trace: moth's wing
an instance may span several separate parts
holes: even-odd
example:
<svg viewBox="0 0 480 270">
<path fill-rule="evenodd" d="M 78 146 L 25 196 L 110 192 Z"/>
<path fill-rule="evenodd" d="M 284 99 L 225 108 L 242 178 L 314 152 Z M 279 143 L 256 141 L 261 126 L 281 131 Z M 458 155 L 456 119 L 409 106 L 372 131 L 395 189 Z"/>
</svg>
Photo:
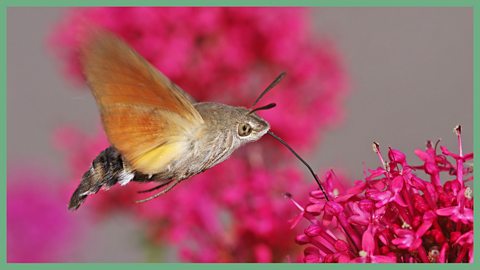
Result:
<svg viewBox="0 0 480 270">
<path fill-rule="evenodd" d="M 121 152 L 124 157 L 134 169 L 146 174 L 154 174 L 161 171 L 169 162 L 180 156 L 184 155 L 187 150 L 189 140 L 197 130 L 204 122 L 201 116 L 189 100 L 189 96 L 151 65 L 147 61 L 120 39 L 107 32 L 95 32 L 91 37 L 81 48 L 81 59 L 83 70 L 100 110 L 103 125 L 110 143 Z"/>
</svg>

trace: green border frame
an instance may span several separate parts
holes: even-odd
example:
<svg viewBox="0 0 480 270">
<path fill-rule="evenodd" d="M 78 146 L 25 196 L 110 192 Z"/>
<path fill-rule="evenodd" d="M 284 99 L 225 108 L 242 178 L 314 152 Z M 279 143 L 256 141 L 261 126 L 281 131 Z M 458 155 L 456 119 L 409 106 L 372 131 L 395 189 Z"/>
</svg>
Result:
<svg viewBox="0 0 480 270">
<path fill-rule="evenodd" d="M 394 0 L 390 1 L 374 0 L 276 0 L 275 2 L 266 0 L 240 0 L 228 1 L 210 0 L 206 1 L 184 0 L 169 1 L 165 0 L 140 0 L 134 1 L 120 0 L 7 0 L 0 0 L 0 128 L 0 191 L 0 199 L 2 203 L 0 209 L 0 239 L 2 239 L 0 247 L 0 269 L 22 269 L 34 267 L 38 269 L 63 269 L 67 267 L 75 269 L 83 269 L 87 267 L 117 269 L 129 269 L 133 267 L 141 269 L 152 269 L 160 266 L 154 264 L 142 263 L 133 265 L 126 263 L 56 263 L 38 264 L 6 263 L 6 167 L 7 163 L 6 106 L 6 48 L 6 17 L 8 7 L 50 7 L 73 6 L 217 6 L 293 6 L 358 7 L 470 7 L 473 11 L 474 51 L 473 58 L 473 103 L 474 151 L 475 155 L 480 154 L 480 125 L 476 124 L 480 118 L 480 74 L 479 70 L 480 60 L 480 0 Z M 354 269 L 355 265 L 351 264 L 291 264 L 287 263 L 269 264 L 248 264 L 244 263 L 228 264 L 167 263 L 162 266 L 174 269 L 190 268 L 199 269 L 210 269 L 215 268 L 220 269 L 227 266 L 231 269 L 242 269 L 246 267 L 258 269 L 266 267 L 271 269 L 304 268 L 314 269 L 319 268 L 347 268 Z M 480 269 L 480 253 L 478 249 L 480 237 L 475 233 L 474 256 L 475 260 L 473 264 L 439 264 L 413 265 L 402 264 L 380 265 L 368 265 L 368 267 L 395 269 L 411 267 L 439 268 L 450 267 L 459 267 L 471 269 Z M 479 215 L 480 200 L 476 198 L 474 207 L 476 220 Z M 480 231 L 480 224 L 478 220 L 473 226 L 476 233 Z M 480 189 L 476 188 L 473 195 L 478 198 L 480 194 Z M 475 158 L 474 167 L 478 168 L 480 161 Z M 479 171 L 475 169 L 475 179 L 479 179 Z"/>
</svg>

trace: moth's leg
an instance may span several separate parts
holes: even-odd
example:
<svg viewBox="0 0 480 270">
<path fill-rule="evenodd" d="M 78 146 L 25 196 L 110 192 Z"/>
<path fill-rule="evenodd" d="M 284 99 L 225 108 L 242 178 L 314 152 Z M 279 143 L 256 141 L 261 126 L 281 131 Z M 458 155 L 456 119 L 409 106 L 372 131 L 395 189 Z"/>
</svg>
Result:
<svg viewBox="0 0 480 270">
<path fill-rule="evenodd" d="M 159 192 L 145 199 L 135 201 L 137 202 L 135 203 L 141 203 L 149 201 L 159 196 L 168 192 L 169 191 L 180 182 L 183 180 L 173 180 L 166 188 Z"/>
<path fill-rule="evenodd" d="M 159 183 L 157 182 L 161 183 L 152 188 L 147 189 L 138 191 L 138 193 L 145 193 L 153 191 L 162 187 L 172 182 L 172 179 L 162 179 L 162 175 L 154 175 L 144 174 L 137 172 L 136 171 L 134 179 L 132 181 L 144 183 L 156 182 Z"/>
<path fill-rule="evenodd" d="M 165 186 L 171 182 L 172 180 L 165 182 L 158 185 L 154 187 L 149 189 L 141 190 L 137 191 L 137 193 L 147 193 L 158 189 Z"/>
</svg>

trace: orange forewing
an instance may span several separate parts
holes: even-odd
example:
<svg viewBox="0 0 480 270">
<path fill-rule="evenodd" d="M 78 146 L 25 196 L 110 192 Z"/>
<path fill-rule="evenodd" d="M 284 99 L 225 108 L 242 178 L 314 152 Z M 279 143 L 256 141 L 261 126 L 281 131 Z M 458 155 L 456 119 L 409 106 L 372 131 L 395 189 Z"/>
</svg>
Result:
<svg viewBox="0 0 480 270">
<path fill-rule="evenodd" d="M 117 148 L 127 160 L 133 168 L 144 173 L 152 174 L 157 172 L 177 155 L 182 155 L 184 150 L 183 143 L 187 140 L 186 135 L 191 133 L 203 123 L 203 119 L 190 102 L 187 94 L 152 66 L 142 57 L 122 41 L 111 34 L 106 32 L 94 32 L 81 50 L 81 57 L 83 70 L 100 109 L 103 125 L 110 143 Z"/>
</svg>

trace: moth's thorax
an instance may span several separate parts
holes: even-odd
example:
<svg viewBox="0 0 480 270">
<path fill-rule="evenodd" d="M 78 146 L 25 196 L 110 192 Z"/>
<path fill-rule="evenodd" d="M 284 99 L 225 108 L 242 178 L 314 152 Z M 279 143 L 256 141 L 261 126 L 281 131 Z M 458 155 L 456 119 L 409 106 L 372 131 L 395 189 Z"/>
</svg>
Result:
<svg viewBox="0 0 480 270">
<path fill-rule="evenodd" d="M 269 130 L 269 124 L 264 120 L 255 114 L 249 114 L 247 109 L 239 107 L 235 107 L 217 103 L 207 102 L 203 103 L 198 103 L 194 105 L 204 120 L 204 124 L 198 130 L 191 142 L 191 149 L 183 161 L 189 168 L 189 173 L 192 171 L 199 173 L 227 159 L 237 148 L 246 143 L 258 140 Z M 238 133 L 238 126 L 244 123 L 248 123 L 253 126 L 251 136 L 241 137 Z M 177 165 L 182 166 L 178 162 Z"/>
</svg>

